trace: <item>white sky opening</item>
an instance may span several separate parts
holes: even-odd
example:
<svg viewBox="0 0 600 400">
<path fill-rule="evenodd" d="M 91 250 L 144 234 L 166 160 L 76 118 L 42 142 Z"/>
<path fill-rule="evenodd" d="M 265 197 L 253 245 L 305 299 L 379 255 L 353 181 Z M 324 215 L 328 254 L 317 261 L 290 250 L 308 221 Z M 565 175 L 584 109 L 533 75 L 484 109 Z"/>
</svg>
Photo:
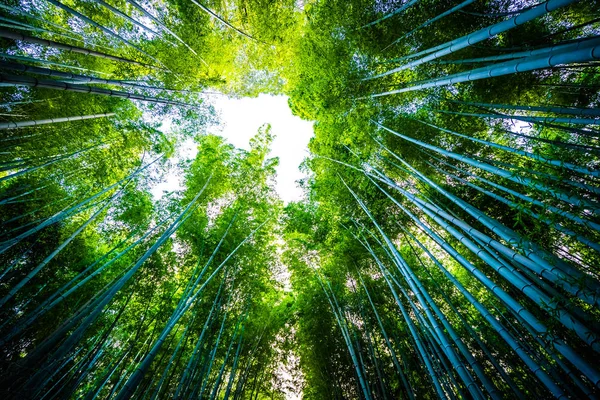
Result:
<svg viewBox="0 0 600 400">
<path fill-rule="evenodd" d="M 297 201 L 303 199 L 303 192 L 296 182 L 307 176 L 299 170 L 300 163 L 309 155 L 308 148 L 308 143 L 313 134 L 313 122 L 303 120 L 293 115 L 288 105 L 288 97 L 261 94 L 257 97 L 236 99 L 223 96 L 214 96 L 211 100 L 221 123 L 207 128 L 207 133 L 223 136 L 228 142 L 239 148 L 249 150 L 249 142 L 263 124 L 270 124 L 274 138 L 271 148 L 270 157 L 279 157 L 279 164 L 277 168 L 276 189 L 279 196 L 286 204 L 291 201 Z M 166 192 L 184 189 L 182 179 L 176 171 L 172 171 L 166 176 L 164 181 L 154 186 L 151 191 L 155 199 L 160 198 Z M 191 139 L 179 145 L 178 158 L 194 158 L 197 152 L 196 145 Z M 166 120 L 162 129 L 168 129 L 170 123 Z"/>
</svg>

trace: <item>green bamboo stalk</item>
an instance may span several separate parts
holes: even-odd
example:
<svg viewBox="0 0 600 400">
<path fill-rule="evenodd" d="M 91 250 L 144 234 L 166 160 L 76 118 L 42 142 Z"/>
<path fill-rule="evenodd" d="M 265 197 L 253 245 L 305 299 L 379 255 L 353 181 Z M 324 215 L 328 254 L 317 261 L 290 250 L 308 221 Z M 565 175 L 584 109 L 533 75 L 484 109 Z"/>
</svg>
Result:
<svg viewBox="0 0 600 400">
<path fill-rule="evenodd" d="M 55 181 L 58 177 L 54 175 L 50 175 L 49 177 L 37 182 L 42 183 L 45 181 L 51 181 L 48 184 L 36 187 L 19 194 L 9 197 L 3 198 L 5 199 L 0 200 L 0 205 L 8 204 L 19 201 L 18 199 L 44 189 L 50 187 L 54 185 Z M 82 172 L 81 168 L 66 174 L 60 174 L 60 178 L 69 178 Z"/>
<path fill-rule="evenodd" d="M 128 15 L 116 8 L 102 0 L 93 0 L 98 4 L 106 8 L 116 15 L 126 20 L 134 25 L 139 27 L 148 32 L 159 37 L 159 33 L 151 29 L 143 24 L 132 18 Z"/>
<path fill-rule="evenodd" d="M 77 121 L 91 119 L 104 118 L 113 116 L 117 115 L 114 113 L 103 113 L 99 114 L 85 115 L 78 116 L 64 117 L 36 120 L 0 123 L 0 129 L 10 129 L 26 127 L 65 122 Z M 0 62 L 0 66 L 3 64 Z"/>
<path fill-rule="evenodd" d="M 459 232 L 453 227 L 447 223 L 443 222 L 438 216 L 444 213 L 439 210 L 435 211 L 418 206 L 420 210 L 430 217 L 445 229 L 458 240 L 515 286 L 523 293 L 534 301 L 542 310 L 546 305 L 553 308 L 553 316 L 557 319 L 568 329 L 573 331 L 585 342 L 596 351 L 600 351 L 595 334 L 565 310 L 554 304 L 554 301 L 525 279 L 520 274 L 516 274 L 514 269 L 508 270 L 487 253 L 482 251 L 476 244 Z M 454 223 L 458 223 L 454 217 L 446 219 Z M 471 234 L 475 230 L 471 230 L 467 233 Z M 407 197 L 410 198 L 406 193 L 402 193 Z M 418 202 L 413 200 L 416 206 Z"/>
<path fill-rule="evenodd" d="M 8 28 L 12 31 L 13 30 L 19 30 L 23 31 L 32 32 L 44 33 L 53 36 L 57 36 L 77 42 L 85 43 L 85 41 L 77 37 L 67 34 L 53 31 L 46 29 L 25 24 L 17 25 L 6 23 L 0 23 L 0 27 L 4 28 Z M 95 45 L 98 49 L 111 50 L 111 48 L 104 46 L 99 45 Z"/>
<path fill-rule="evenodd" d="M 0 301 L 0 308 L 9 300 L 39 272 L 44 267 L 65 247 L 80 233 L 98 216 L 108 207 L 117 195 L 116 193 L 101 207 L 78 228 L 49 255 L 20 281 L 20 282 L 13 286 L 10 290 Z"/>
<path fill-rule="evenodd" d="M 12 7 L 8 5 L 4 4 L 0 4 L 0 9 L 6 10 L 19 15 L 24 16 L 29 19 L 32 19 L 40 21 L 45 23 L 51 26 L 53 26 L 62 30 L 68 31 L 67 29 L 63 27 L 58 24 L 53 23 L 49 21 L 46 21 L 41 18 L 31 14 L 22 9 L 16 7 Z"/>
<path fill-rule="evenodd" d="M 174 37 L 178 41 L 182 44 L 195 55 L 198 56 L 197 52 L 193 49 L 163 23 L 146 10 L 139 4 L 133 0 L 126 0 L 126 2 L 130 4 L 136 8 L 153 21 L 164 30 Z M 47 0 L 50 1 L 52 0 Z"/>
<path fill-rule="evenodd" d="M 537 161 L 561 168 L 565 168 L 585 175 L 596 177 L 600 177 L 600 171 L 593 170 L 586 167 L 582 167 L 574 164 L 558 160 L 549 159 L 545 157 L 529 152 L 502 145 L 488 141 L 479 139 L 448 129 L 414 118 L 409 118 L 411 119 L 433 128 L 476 143 L 479 143 L 508 152 L 516 154 Z"/>
<path fill-rule="evenodd" d="M 476 1 L 477 0 L 466 0 L 455 6 L 451 8 L 435 17 L 430 19 L 397 39 L 381 51 L 386 50 L 393 45 L 399 42 L 406 37 L 411 35 L 421 29 L 427 26 L 432 24 L 437 21 L 463 8 Z"/>
<path fill-rule="evenodd" d="M 530 116 L 512 115 L 497 113 L 475 113 L 457 112 L 446 110 L 432 109 L 433 112 L 455 115 L 467 116 L 483 118 L 505 119 L 522 121 L 527 122 L 543 124 L 556 123 L 574 124 L 583 125 L 600 125 L 600 119 L 588 118 L 574 118 L 538 116 Z M 600 135 L 600 133 L 592 131 L 583 131 L 585 132 L 578 131 L 590 135 Z"/>
<path fill-rule="evenodd" d="M 257 39 L 237 28 L 221 17 L 200 3 L 199 1 L 195 0 L 191 0 L 193 4 L 197 5 L 200 8 L 205 12 L 212 18 L 216 19 L 217 20 L 229 28 L 233 30 L 239 34 L 250 39 L 257 41 Z"/>
<path fill-rule="evenodd" d="M 502 12 L 487 13 L 483 13 L 471 12 L 462 10 L 459 12 L 469 15 L 482 17 L 495 18 L 500 17 L 509 16 L 522 13 L 523 12 L 532 8 L 534 6 L 529 6 L 518 10 Z"/>
<path fill-rule="evenodd" d="M 404 259 L 386 234 L 384 238 L 392 256 L 395 264 L 402 273 L 411 288 L 412 292 L 416 294 L 420 304 L 427 312 L 431 313 L 430 308 L 433 310 L 434 315 L 431 315 L 430 320 L 435 321 L 435 316 L 439 319 L 452 340 L 458 348 L 484 386 L 491 398 L 500 399 L 500 394 L 495 385 L 490 381 L 480 365 L 466 347 L 452 326 L 433 300 L 421 282 L 408 264 Z"/>
<path fill-rule="evenodd" d="M 215 311 L 221 304 L 221 293 L 223 286 L 224 281 L 222 280 L 217 293 L 213 302 L 207 318 L 204 324 L 198 339 L 186 366 L 184 370 L 179 383 L 173 396 L 174 399 L 180 399 L 179 394 L 190 373 L 193 368 L 194 362 L 198 357 L 200 346 L 204 344 L 203 339 L 206 332 L 212 320 L 212 316 Z"/>
<path fill-rule="evenodd" d="M 8 59 L 13 60 L 30 62 L 41 63 L 61 67 L 70 69 L 74 69 L 89 72 L 91 72 L 103 75 L 109 75 L 107 73 L 95 70 L 92 70 L 85 68 L 74 66 L 67 64 L 29 57 L 24 56 L 14 55 L 4 53 L 0 53 L 0 58 Z"/>
<path fill-rule="evenodd" d="M 548 180 L 547 187 L 553 187 L 555 191 L 559 191 L 565 194 L 567 194 L 574 191 L 570 188 L 563 188 L 560 186 L 567 185 L 579 189 L 585 190 L 584 193 L 579 191 L 575 193 L 581 193 L 581 197 L 585 197 L 589 195 L 586 192 L 597 194 L 600 194 L 600 188 L 596 185 L 594 185 L 594 179 L 592 178 L 587 179 L 591 184 L 585 182 L 584 180 L 575 178 L 577 180 L 568 179 L 549 173 L 525 167 L 517 166 L 517 165 L 491 158 L 484 158 L 477 155 L 472 155 L 473 159 L 481 162 L 488 163 L 493 166 L 511 171 L 517 171 L 520 173 L 535 177 L 535 179 Z M 517 172 L 513 172 L 513 174 L 517 174 Z"/>
<path fill-rule="evenodd" d="M 177 229 L 191 214 L 190 210 L 192 210 L 200 196 L 204 191 L 210 181 L 210 176 L 206 183 L 175 221 L 171 224 L 154 245 L 145 252 L 132 267 L 105 292 L 80 313 L 72 317 L 73 325 L 77 320 L 82 319 L 82 321 L 77 328 L 51 355 L 45 364 L 51 364 L 54 360 L 59 359 L 71 349 L 81 338 L 91 325 L 98 317 L 102 311 L 111 301 L 114 297 L 140 268 L 145 262 Z M 30 353 L 28 358 L 33 362 L 39 353 L 48 353 L 48 349 L 66 332 L 64 326 L 52 335 L 43 346 L 38 346 L 34 352 Z M 43 367 L 30 380 L 34 382 L 42 380 L 49 373 Z"/>
<path fill-rule="evenodd" d="M 441 163 L 447 166 L 489 185 L 524 201 L 543 208 L 551 212 L 562 216 L 572 221 L 600 232 L 600 225 L 594 222 L 580 217 L 574 214 L 551 205 L 546 204 L 529 196 L 521 194 L 520 192 L 515 191 L 465 170 L 448 163 L 428 153 L 428 156 Z"/>
<path fill-rule="evenodd" d="M 100 143 L 88 147 L 78 151 L 54 157 L 47 161 L 41 164 L 20 170 L 11 174 L 0 177 L 0 182 L 15 178 L 38 170 L 46 167 L 55 163 L 77 156 L 93 149 L 101 147 L 106 145 L 106 143 Z M 10 170 L 22 168 L 27 166 L 27 163 L 20 163 L 16 165 L 10 165 L 3 170 Z"/>
<path fill-rule="evenodd" d="M 234 362 L 231 369 L 230 374 L 224 395 L 223 399 L 228 400 L 230 396 L 231 391 L 235 376 L 236 376 L 237 367 L 239 360 L 240 353 L 242 346 L 242 342 L 244 331 L 244 326 L 242 326 L 242 330 L 236 351 Z"/>
<path fill-rule="evenodd" d="M 123 62 L 157 70 L 158 67 L 143 63 L 103 53 L 93 50 L 66 44 L 58 42 L 25 35 L 9 31 L 4 29 L 0 29 L 0 37 L 21 41 L 38 44 L 63 50 L 97 57 L 119 62 Z"/>
<path fill-rule="evenodd" d="M 542 183 L 527 177 L 515 176 L 511 173 L 505 170 L 486 163 L 477 161 L 471 158 L 452 152 L 447 151 L 440 148 L 412 138 L 392 130 L 374 121 L 377 126 L 393 134 L 419 146 L 433 151 L 439 154 L 452 158 L 496 175 L 522 185 L 530 187 L 545 193 L 549 193 L 554 197 L 567 203 L 577 207 L 585 207 L 594 210 L 599 210 L 598 205 L 580 197 L 555 190 Z"/>
<path fill-rule="evenodd" d="M 373 26 L 386 20 L 394 16 L 399 14 L 411 6 L 419 1 L 420 0 L 408 0 L 398 8 L 391 12 L 372 22 L 366 24 L 360 27 L 359 29 L 363 29 L 367 27 Z"/>
<path fill-rule="evenodd" d="M 415 240 L 417 239 L 402 225 L 397 222 L 397 225 L 401 228 L 413 255 L 414 255 L 429 277 L 434 284 L 436 293 L 440 293 L 446 302 L 451 308 L 455 315 L 457 315 L 463 325 L 469 334 L 477 343 L 486 356 L 488 360 L 500 374 L 505 383 L 510 387 L 516 397 L 520 399 L 525 399 L 525 396 L 522 392 L 516 385 L 510 376 L 506 373 L 505 368 L 501 366 L 486 344 L 481 339 L 479 334 L 472 328 L 470 324 L 452 302 L 444 290 L 437 281 L 437 279 L 432 275 L 412 244 L 408 240 L 408 235 Z"/>
<path fill-rule="evenodd" d="M 600 108 L 583 108 L 554 105 L 544 105 L 540 106 L 524 105 L 501 104 L 465 101 L 444 98 L 443 100 L 458 104 L 461 104 L 476 107 L 480 107 L 526 111 L 533 111 L 550 113 L 574 115 L 579 116 L 596 116 L 600 117 Z"/>
<path fill-rule="evenodd" d="M 179 90 L 166 89 L 159 87 L 150 86 L 133 83 L 129 81 L 98 78 L 73 73 L 58 71 L 41 67 L 31 66 L 15 63 L 0 61 L 0 68 L 22 72 L 30 72 L 36 74 L 61 78 L 60 82 L 65 82 L 78 84 L 85 83 L 94 83 L 136 88 L 138 89 L 153 90 L 177 91 Z M 65 81 L 64 79 L 68 79 L 70 81 Z"/>
<path fill-rule="evenodd" d="M 492 247 L 497 251 L 518 262 L 537 273 L 581 298 L 590 304 L 595 304 L 599 302 L 598 297 L 595 293 L 584 292 L 578 283 L 569 283 L 572 277 L 577 275 L 567 275 L 555 267 L 550 265 L 544 260 L 537 256 L 531 257 L 536 251 L 529 252 L 528 257 L 515 252 L 486 235 L 473 228 L 459 219 L 450 215 L 444 211 L 425 202 L 404 190 L 383 175 L 381 175 L 384 182 L 400 192 L 426 213 L 432 212 L 436 215 L 432 217 L 437 221 L 439 216 L 455 224 L 472 237 L 480 239 L 487 245 Z M 570 325 L 567 318 L 562 320 L 574 330 L 579 330 L 580 337 L 586 335 L 582 333 L 583 328 L 580 326 Z M 440 191 L 439 187 L 412 168 L 410 167 L 413 172 L 421 178 Z M 476 213 L 470 212 L 471 215 L 476 215 L 481 223 L 491 219 L 483 216 L 480 212 Z M 489 265 L 502 271 L 501 274 L 507 273 L 491 260 L 494 265 Z M 503 228 L 500 224 L 496 223 L 491 225 L 492 228 Z M 529 286 L 521 283 L 518 285 L 529 290 Z M 546 299 L 542 301 L 550 305 L 553 302 Z M 504 228 L 504 239 L 509 231 Z M 507 278 L 510 282 L 515 283 L 516 281 Z M 468 207 L 463 207 L 462 208 L 469 212 Z M 452 196 L 448 197 L 452 200 L 456 199 Z M 501 231 L 494 230 L 498 235 Z M 472 249 L 477 246 L 471 245 Z"/>
<path fill-rule="evenodd" d="M 552 220 L 532 211 L 525 207 L 521 207 L 516 203 L 465 180 L 443 169 L 433 166 L 432 167 L 436 170 L 444 174 L 461 183 L 473 188 L 478 191 L 488 196 L 505 204 L 514 209 L 524 213 L 543 222 L 547 225 L 561 232 L 573 237 L 580 242 L 599 252 L 600 252 L 600 245 L 591 240 Z"/>
<path fill-rule="evenodd" d="M 438 375 L 435 372 L 430 358 L 425 350 L 423 341 L 418 334 L 414 323 L 407 313 L 404 306 L 400 300 L 390 280 L 390 278 L 386 268 L 369 246 L 368 242 L 360 240 L 358 237 L 355 237 L 369 252 L 375 261 L 391 291 L 395 301 L 400 310 L 403 317 L 409 328 L 413 340 L 417 348 L 419 354 L 429 373 L 428 376 L 431 380 L 438 395 L 438 397 L 442 399 L 446 397 L 440 383 Z"/>
<path fill-rule="evenodd" d="M 224 314 L 222 322 L 220 326 L 220 329 L 214 345 L 209 355 L 210 357 L 206 374 L 206 379 L 203 379 L 198 398 L 202 398 L 202 396 L 212 369 L 217 349 L 221 339 L 223 331 L 227 318 L 228 313 L 227 310 Z M 229 303 L 229 300 L 226 302 Z M 230 296 L 231 298 L 231 293 Z"/>
<path fill-rule="evenodd" d="M 358 271 L 357 272 L 358 276 L 362 286 L 366 294 L 383 336 L 386 343 L 387 347 L 391 354 L 393 363 L 403 383 L 404 387 L 409 399 L 414 399 L 413 390 L 400 366 L 397 355 L 387 334 L 383 325 L 383 324 L 370 295 L 362 277 Z"/>
<path fill-rule="evenodd" d="M 19 86 L 36 87 L 50 89 L 102 95 L 106 96 L 124 98 L 134 100 L 146 101 L 160 104 L 181 106 L 188 107 L 193 107 L 193 105 L 173 100 L 114 90 L 83 85 L 79 85 L 52 80 L 39 79 L 26 76 L 19 76 L 0 73 L 0 83 L 5 83 L 11 86 Z"/>
<path fill-rule="evenodd" d="M 315 270 L 315 275 L 330 305 L 336 321 L 340 329 L 353 363 L 354 368 L 358 378 L 363 394 L 367 400 L 371 400 L 370 392 L 368 388 L 359 364 L 357 356 L 348 334 L 344 325 L 342 322 L 342 318 L 339 312 L 339 308 L 336 308 L 322 280 L 317 271 Z"/>
<path fill-rule="evenodd" d="M 142 49 L 120 35 L 94 21 L 90 18 L 82 14 L 70 7 L 62 3 L 57 0 L 45 0 L 48 2 L 72 15 L 84 22 L 88 24 L 97 28 L 106 34 L 113 37 L 136 50 L 156 62 L 161 66 L 166 68 L 162 62 Z"/>
<path fill-rule="evenodd" d="M 477 269 L 468 267 L 471 265 L 456 252 L 449 251 L 453 256 L 458 261 L 470 271 L 475 274 L 481 282 L 487 285 L 490 289 L 501 297 L 505 303 L 515 310 L 517 313 L 529 316 L 528 320 L 534 324 L 530 325 L 539 332 L 547 329 L 542 325 L 525 310 L 511 299 L 506 297 L 502 291 L 496 291 L 497 286 L 493 285 L 489 286 L 487 282 L 488 278 L 484 275 L 480 275 Z M 596 385 L 600 384 L 598 372 L 593 368 L 569 347 L 564 344 L 561 340 L 554 339 L 552 342 L 555 348 L 568 359 Z M 386 192 L 377 185 L 386 195 L 400 207 L 402 208 L 402 206 Z M 449 226 L 443 224 L 447 230 Z M 418 223 L 420 222 L 416 219 L 414 220 Z M 441 243 L 442 247 L 445 244 Z"/>
<path fill-rule="evenodd" d="M 514 314 L 520 316 L 536 331 L 536 335 L 547 337 L 549 333 L 547 328 L 528 310 L 497 285 L 457 251 L 423 224 L 420 219 L 410 212 L 388 193 L 379 186 L 375 184 L 381 191 L 401 209 L 421 228 L 450 255 L 503 302 Z M 580 355 L 558 338 L 552 336 L 550 343 L 566 358 L 575 366 L 596 386 L 600 385 L 600 373 L 587 363 Z M 539 366 L 534 374 L 538 375 Z"/>
<path fill-rule="evenodd" d="M 213 388 L 209 397 L 209 400 L 214 400 L 218 394 L 222 380 L 222 377 L 229 358 L 230 353 L 237 338 L 241 346 L 241 338 L 238 339 L 238 330 L 241 321 L 239 321 L 235 329 L 228 347 L 226 352 L 218 374 L 217 375 Z"/>
<path fill-rule="evenodd" d="M 477 43 L 491 38 L 501 33 L 519 26 L 525 23 L 545 15 L 552 11 L 568 5 L 577 0 L 549 0 L 519 15 L 502 22 L 492 25 L 462 37 L 427 50 L 426 52 L 431 54 L 424 57 L 388 71 L 363 79 L 366 80 L 375 79 L 399 72 L 425 63 L 455 52 L 459 50 Z"/>
<path fill-rule="evenodd" d="M 479 313 L 494 329 L 511 348 L 521 358 L 534 374 L 551 392 L 557 398 L 563 397 L 564 393 L 539 366 L 529 355 L 517 341 L 499 321 L 471 294 L 443 265 L 415 236 L 410 233 L 407 229 L 403 228 L 404 232 L 421 248 L 439 269 L 458 289 L 461 294 L 476 308 Z M 444 242 L 441 238 L 423 225 L 419 224 L 420 228 L 424 230 L 427 234 L 439 243 Z"/>
<path fill-rule="evenodd" d="M 102 258 L 95 261 L 91 265 L 68 282 L 42 303 L 38 307 L 38 308 L 28 315 L 27 318 L 17 325 L 12 327 L 11 331 L 4 336 L 0 342 L 1 345 L 17 335 L 36 321 L 40 317 L 52 309 L 92 279 L 100 274 L 126 254 L 133 248 L 140 244 L 152 234 L 156 230 L 166 222 L 168 218 L 160 222 L 154 227 L 149 230 L 137 240 L 115 255 L 115 257 L 103 264 L 76 284 L 77 280 L 85 275 L 96 265 L 102 260 Z M 116 246 L 108 253 L 104 256 L 107 256 L 125 241 L 123 241 Z M 126 240 L 133 236 L 132 234 Z"/>
<path fill-rule="evenodd" d="M 489 395 L 493 398 L 498 398 L 497 389 L 487 378 L 473 357 L 466 349 L 456 334 L 437 307 L 427 294 L 419 280 L 413 273 L 393 244 L 376 221 L 366 206 L 353 191 L 352 193 L 358 203 L 374 225 L 384 240 L 389 251 L 393 257 L 391 258 L 394 263 L 403 274 L 412 291 L 417 297 L 427 316 L 434 330 L 435 334 L 439 339 L 444 351 L 464 382 L 472 396 L 476 398 L 481 398 L 483 397 L 477 386 L 475 386 L 473 379 L 451 347 L 448 339 L 439 325 L 430 308 L 436 313 L 453 340 L 467 359 L 484 385 Z"/>
<path fill-rule="evenodd" d="M 130 398 L 133 392 L 143 377 L 167 337 L 174 327 L 184 314 L 194 303 L 196 299 L 203 291 L 208 284 L 223 268 L 232 256 L 250 239 L 254 236 L 254 234 L 264 226 L 268 220 L 263 222 L 239 243 L 236 247 L 212 273 L 194 293 L 190 292 L 189 298 L 182 301 L 172 315 L 169 321 L 160 335 L 158 340 L 154 344 L 152 349 L 144 359 L 142 363 L 130 378 L 118 395 L 116 400 L 126 400 Z M 198 283 L 202 275 L 202 273 L 197 279 Z"/>
<path fill-rule="evenodd" d="M 581 41 L 581 39 L 575 39 L 564 42 L 561 44 L 557 44 L 550 47 L 544 47 L 503 54 L 499 55 L 465 59 L 444 61 L 438 61 L 436 62 L 443 65 L 446 64 L 451 64 L 458 65 L 485 62 L 507 60 L 543 54 L 560 51 L 571 50 L 577 50 L 577 43 Z M 596 35 L 590 38 L 598 37 Z"/>
<path fill-rule="evenodd" d="M 407 87 L 389 91 L 374 94 L 369 97 L 373 98 L 412 91 L 436 87 L 451 85 L 463 82 L 471 82 L 477 80 L 484 79 L 540 69 L 551 68 L 557 65 L 581 62 L 594 61 L 600 59 L 600 45 L 594 43 L 597 39 L 579 42 L 581 49 L 571 51 L 545 54 L 518 59 L 451 75 L 420 82 L 409 82 Z"/>
<path fill-rule="evenodd" d="M 510 244 L 517 244 L 527 257 L 533 260 L 538 264 L 543 266 L 549 271 L 555 271 L 556 275 L 564 274 L 563 279 L 567 282 L 571 281 L 570 277 L 575 277 L 581 281 L 586 281 L 585 276 L 581 272 L 562 262 L 552 254 L 546 252 L 534 243 L 518 234 L 511 229 L 490 218 L 483 213 L 481 211 L 446 191 L 394 154 L 390 153 L 410 169 L 405 171 L 416 177 L 429 185 L 482 223 L 493 232 L 497 234 Z M 588 280 L 590 290 L 595 293 L 599 293 L 600 286 L 596 283 Z M 520 261 L 529 266 L 535 269 L 535 267 L 518 256 Z M 501 247 L 497 247 L 498 251 L 504 252 Z M 569 288 L 571 284 L 567 283 L 565 288 Z M 494 246 L 497 245 L 493 242 L 489 242 Z M 552 280 L 552 274 L 548 277 Z M 539 272 L 542 276 L 545 274 Z"/>
</svg>

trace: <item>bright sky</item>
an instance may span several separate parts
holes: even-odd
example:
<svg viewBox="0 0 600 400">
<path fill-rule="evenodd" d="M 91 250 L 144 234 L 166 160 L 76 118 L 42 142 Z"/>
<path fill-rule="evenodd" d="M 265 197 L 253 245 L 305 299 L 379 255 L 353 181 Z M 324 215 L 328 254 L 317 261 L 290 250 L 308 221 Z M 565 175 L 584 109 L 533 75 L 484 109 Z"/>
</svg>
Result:
<svg viewBox="0 0 600 400">
<path fill-rule="evenodd" d="M 270 157 L 279 157 L 279 164 L 277 168 L 277 182 L 276 189 L 280 197 L 285 203 L 302 199 L 302 190 L 297 186 L 296 181 L 304 177 L 298 168 L 304 158 L 308 156 L 308 143 L 313 133 L 313 123 L 292 115 L 288 105 L 286 96 L 273 96 L 261 94 L 256 98 L 231 99 L 224 96 L 215 96 L 211 101 L 220 117 L 221 124 L 211 128 L 208 132 L 225 137 L 230 143 L 239 148 L 249 149 L 249 141 L 257 132 L 260 127 L 267 123 L 271 124 L 271 132 L 275 137 L 271 147 Z M 168 175 L 165 181 L 155 186 L 152 190 L 154 197 L 160 197 L 163 191 L 182 189 L 179 179 L 175 174 Z M 180 152 L 186 156 L 195 156 L 195 144 L 190 141 L 184 144 Z"/>
</svg>

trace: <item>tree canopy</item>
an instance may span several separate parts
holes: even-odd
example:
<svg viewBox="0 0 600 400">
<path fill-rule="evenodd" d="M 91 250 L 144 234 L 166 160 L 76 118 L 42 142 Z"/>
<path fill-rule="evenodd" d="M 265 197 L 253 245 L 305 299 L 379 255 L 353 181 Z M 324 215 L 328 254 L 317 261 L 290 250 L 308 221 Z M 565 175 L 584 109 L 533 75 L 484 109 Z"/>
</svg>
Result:
<svg viewBox="0 0 600 400">
<path fill-rule="evenodd" d="M 559 0 L 392 0 L 388 1 L 290 0 L 5 0 L 0 8 L 0 395 L 6 399 L 420 399 L 597 398 L 600 387 L 600 180 L 600 5 L 595 1 Z M 207 130 L 220 122 L 212 104 L 216 96 L 256 97 L 260 94 L 286 95 L 293 114 L 315 124 L 309 155 L 302 164 L 304 199 L 285 204 L 275 190 L 277 159 L 269 155 L 274 136 L 268 124 L 258 130 L 245 151 Z M 154 196 L 151 190 L 175 170 L 184 188 Z M 197 151 L 190 160 L 180 156 L 184 145 L 192 142 Z"/>
</svg>

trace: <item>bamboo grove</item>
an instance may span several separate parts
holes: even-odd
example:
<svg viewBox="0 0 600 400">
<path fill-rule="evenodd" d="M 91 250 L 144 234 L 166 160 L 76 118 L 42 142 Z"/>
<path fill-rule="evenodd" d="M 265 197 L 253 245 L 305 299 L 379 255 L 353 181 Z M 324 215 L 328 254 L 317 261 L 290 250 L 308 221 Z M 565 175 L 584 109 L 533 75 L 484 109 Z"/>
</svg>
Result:
<svg viewBox="0 0 600 400">
<path fill-rule="evenodd" d="M 143 0 L 4 0 L 0 5 L 0 391 L 5 399 L 259 399 L 596 398 L 600 387 L 600 206 L 600 85 L 600 3 L 581 0 L 394 0 L 390 1 L 286 0 Z M 273 134 L 267 125 L 258 131 L 245 151 L 206 131 L 218 121 L 211 103 L 216 96 L 254 97 L 261 93 L 287 95 L 293 114 L 315 123 L 309 156 L 303 164 L 305 200 L 283 204 L 275 190 L 277 159 L 269 157 Z M 156 198 L 150 192 L 174 170 L 184 187 Z M 180 158 L 181 147 L 192 140 L 198 152 L 191 160 Z"/>
</svg>

